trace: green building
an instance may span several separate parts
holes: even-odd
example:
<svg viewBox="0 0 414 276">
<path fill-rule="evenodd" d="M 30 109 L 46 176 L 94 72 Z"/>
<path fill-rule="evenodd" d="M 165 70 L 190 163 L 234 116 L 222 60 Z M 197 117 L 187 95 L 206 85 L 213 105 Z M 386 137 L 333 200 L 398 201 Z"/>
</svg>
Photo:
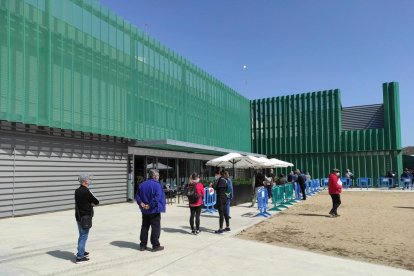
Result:
<svg viewBox="0 0 414 276">
<path fill-rule="evenodd" d="M 348 107 L 342 107 L 339 89 L 255 100 L 251 101 L 252 127 L 252 151 L 291 162 L 297 168 L 310 172 L 313 178 L 322 178 L 327 176 L 333 168 L 339 168 L 343 173 L 349 167 L 356 177 L 370 177 L 375 181 L 379 176 L 384 176 L 387 171 L 396 171 L 399 175 L 402 171 L 402 157 L 399 100 L 399 87 L 397 82 L 383 83 L 383 104 Z M 282 170 L 285 174 L 291 169 Z"/>
<path fill-rule="evenodd" d="M 0 207 L 0 217 L 20 215 L 72 208 L 77 176 L 81 171 L 93 174 L 95 193 L 103 203 L 125 202 L 133 193 L 126 183 L 138 182 L 145 177 L 149 168 L 158 168 L 161 172 L 161 179 L 165 185 L 178 186 L 184 184 L 193 171 L 211 174 L 210 169 L 204 165 L 211 158 L 232 151 L 248 154 L 251 148 L 250 101 L 114 13 L 95 0 L 0 0 Z"/>
<path fill-rule="evenodd" d="M 251 101 L 202 70 L 94 0 L 0 0 L 0 218 L 73 208 L 73 193 L 79 173 L 86 172 L 93 176 L 93 191 L 104 204 L 123 202 L 132 198 L 134 184 L 146 178 L 148 169 L 159 168 L 163 185 L 174 187 L 183 187 L 193 170 L 209 177 L 213 170 L 205 165 L 206 161 L 229 152 L 273 156 L 293 162 L 297 167 L 309 169 L 316 176 L 324 176 L 331 166 L 352 168 L 357 174 L 375 177 L 387 169 L 400 170 L 401 166 L 398 96 L 398 84 L 392 83 L 384 85 L 383 122 L 367 129 L 353 127 L 351 118 L 345 129 L 343 120 L 347 109 L 342 109 L 338 90 Z"/>
</svg>

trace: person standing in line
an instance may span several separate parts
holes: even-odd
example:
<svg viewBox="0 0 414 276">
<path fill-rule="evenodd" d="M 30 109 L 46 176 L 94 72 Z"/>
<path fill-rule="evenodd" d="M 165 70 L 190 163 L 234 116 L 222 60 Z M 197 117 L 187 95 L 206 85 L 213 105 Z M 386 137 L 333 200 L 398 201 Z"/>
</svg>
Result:
<svg viewBox="0 0 414 276">
<path fill-rule="evenodd" d="M 255 178 L 255 184 L 252 198 L 252 202 L 250 206 L 250 207 L 254 207 L 255 203 L 257 199 L 258 190 L 262 187 L 264 186 L 265 180 L 266 180 L 264 175 L 262 173 L 260 169 L 258 169 Z"/>
<path fill-rule="evenodd" d="M 77 223 L 79 234 L 77 251 L 76 258 L 76 263 L 80 263 L 84 262 L 89 261 L 89 252 L 85 251 L 86 242 L 88 238 L 89 230 L 91 228 L 83 228 L 81 222 L 81 218 L 85 216 L 90 216 L 91 223 L 94 212 L 93 207 L 99 204 L 99 201 L 93 194 L 89 189 L 89 187 L 91 184 L 90 176 L 87 174 L 82 174 L 77 178 L 80 183 L 80 187 L 75 191 L 75 216 Z"/>
<path fill-rule="evenodd" d="M 340 216 L 337 212 L 338 207 L 341 205 L 341 200 L 340 195 L 342 191 L 342 183 L 339 177 L 341 172 L 337 169 L 333 169 L 331 174 L 329 175 L 328 186 L 328 191 L 332 199 L 332 203 L 333 207 L 329 213 L 332 217 L 336 217 Z"/>
<path fill-rule="evenodd" d="M 227 182 L 227 188 L 226 195 L 227 199 L 226 204 L 227 213 L 229 217 L 230 220 L 231 218 L 230 213 L 230 209 L 231 201 L 234 195 L 233 191 L 233 187 L 232 180 L 230 179 L 228 171 L 225 171 L 224 177 L 226 178 Z"/>
<path fill-rule="evenodd" d="M 191 175 L 191 182 L 189 185 L 189 190 L 191 190 L 198 195 L 198 197 L 197 201 L 193 203 L 189 202 L 190 212 L 190 225 L 192 232 L 192 234 L 196 235 L 200 233 L 200 217 L 202 205 L 203 204 L 204 188 L 203 184 L 200 181 L 199 175 L 195 172 Z M 194 218 L 195 220 L 195 228 L 194 225 Z"/>
<path fill-rule="evenodd" d="M 287 181 L 285 175 L 282 173 L 281 173 L 278 178 L 277 183 L 276 181 L 276 185 L 283 185 L 287 183 Z"/>
<path fill-rule="evenodd" d="M 309 172 L 306 172 L 305 177 L 306 177 L 306 181 L 311 181 L 311 176 Z"/>
<path fill-rule="evenodd" d="M 227 212 L 226 204 L 227 202 L 227 198 L 226 194 L 228 187 L 228 182 L 224 175 L 229 172 L 225 171 L 222 171 L 221 176 L 218 180 L 215 188 L 217 196 L 217 207 L 219 214 L 219 229 L 214 232 L 217 234 L 221 234 L 226 231 L 230 231 L 229 222 L 229 216 Z M 225 219 L 226 224 L 226 228 L 224 230 L 223 227 L 223 223 Z"/>
<path fill-rule="evenodd" d="M 267 185 L 266 186 L 268 193 L 268 198 L 270 199 L 272 196 L 272 188 L 275 182 L 275 177 L 274 170 L 272 169 L 270 169 L 270 171 L 267 177 L 268 177 L 268 178 L 266 182 Z"/>
<path fill-rule="evenodd" d="M 214 178 L 215 176 L 215 181 L 219 181 L 218 180 L 221 176 L 220 167 L 216 167 L 215 175 Z"/>
<path fill-rule="evenodd" d="M 351 187 L 351 183 L 353 182 L 354 176 L 350 169 L 347 169 L 345 175 L 347 181 L 346 185 L 348 186 L 346 187 Z"/>
<path fill-rule="evenodd" d="M 159 180 L 159 172 L 156 168 L 149 171 L 149 179 L 142 183 L 138 188 L 135 199 L 142 213 L 142 223 L 140 237 L 140 251 L 147 251 L 148 233 L 151 226 L 151 236 L 150 240 L 152 245 L 152 251 L 154 252 L 163 250 L 165 246 L 161 246 L 159 241 L 161 230 L 161 213 L 166 212 L 166 202 L 165 195 Z"/>
<path fill-rule="evenodd" d="M 301 172 L 298 168 L 296 171 L 298 185 L 299 185 L 301 190 L 302 196 L 302 200 L 306 200 L 306 178 Z"/>
<path fill-rule="evenodd" d="M 294 172 L 292 171 L 288 174 L 287 178 L 287 182 L 290 183 L 294 184 L 295 180 L 294 179 Z"/>
</svg>

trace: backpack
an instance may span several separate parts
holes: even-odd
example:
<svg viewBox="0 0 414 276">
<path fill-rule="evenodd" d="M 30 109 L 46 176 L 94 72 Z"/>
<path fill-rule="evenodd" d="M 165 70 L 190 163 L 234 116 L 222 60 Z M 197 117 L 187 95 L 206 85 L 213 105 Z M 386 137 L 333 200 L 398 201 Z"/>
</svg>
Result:
<svg viewBox="0 0 414 276">
<path fill-rule="evenodd" d="M 200 197 L 200 196 L 197 192 L 196 187 L 198 183 L 193 183 L 188 186 L 188 188 L 187 195 L 189 203 L 192 204 L 193 204 L 197 203 Z"/>
</svg>

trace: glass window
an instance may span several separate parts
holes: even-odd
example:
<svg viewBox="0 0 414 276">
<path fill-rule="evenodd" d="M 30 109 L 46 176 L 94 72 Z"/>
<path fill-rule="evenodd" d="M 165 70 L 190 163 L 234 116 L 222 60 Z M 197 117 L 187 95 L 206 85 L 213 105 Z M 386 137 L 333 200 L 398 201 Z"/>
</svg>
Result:
<svg viewBox="0 0 414 276">
<path fill-rule="evenodd" d="M 167 182 L 168 174 L 168 170 L 173 168 L 168 166 L 168 159 L 166 158 L 158 158 L 158 161 L 156 165 L 156 168 L 159 170 L 160 176 L 159 180 L 163 187 L 164 188 L 169 188 L 169 183 Z"/>
<path fill-rule="evenodd" d="M 171 185 L 169 186 L 173 189 L 177 189 L 177 160 L 175 159 L 169 158 L 167 164 L 169 168 L 168 171 L 167 179 L 167 183 Z"/>
</svg>

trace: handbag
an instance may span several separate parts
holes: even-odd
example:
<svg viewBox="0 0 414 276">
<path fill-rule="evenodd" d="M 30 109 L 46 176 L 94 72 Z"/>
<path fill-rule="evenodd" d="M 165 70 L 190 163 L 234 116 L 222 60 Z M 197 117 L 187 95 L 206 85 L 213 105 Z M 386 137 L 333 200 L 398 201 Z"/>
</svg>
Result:
<svg viewBox="0 0 414 276">
<path fill-rule="evenodd" d="M 78 208 L 76 204 L 75 204 L 78 215 L 80 219 L 80 224 L 83 229 L 88 229 L 92 228 L 92 216 L 88 215 L 80 216 L 80 213 Z"/>
</svg>

